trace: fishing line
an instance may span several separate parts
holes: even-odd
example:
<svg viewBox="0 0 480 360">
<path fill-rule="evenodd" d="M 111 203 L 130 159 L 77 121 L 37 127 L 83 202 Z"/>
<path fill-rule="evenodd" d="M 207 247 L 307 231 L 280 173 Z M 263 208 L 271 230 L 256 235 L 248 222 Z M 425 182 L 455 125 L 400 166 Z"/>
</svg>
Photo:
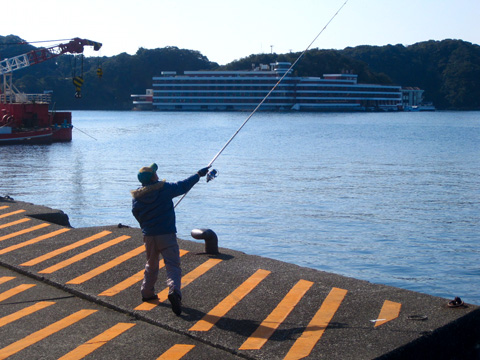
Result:
<svg viewBox="0 0 480 360">
<path fill-rule="evenodd" d="M 313 40 L 307 47 L 298 57 L 295 61 L 278 81 L 262 100 L 246 119 L 242 125 L 239 128 L 214 157 L 207 166 L 211 166 L 214 162 L 241 130 L 267 99 L 271 94 L 278 86 L 288 73 L 289 74 L 294 67 L 304 55 L 310 48 L 317 39 L 323 32 L 338 14 L 341 10 L 347 3 L 350 0 L 346 0 L 344 3 L 337 11 Z"/>
<path fill-rule="evenodd" d="M 300 60 L 324 31 L 340 12 L 349 0 L 346 0 L 329 20 L 326 24 L 301 54 L 297 58 L 295 61 L 288 69 L 280 78 L 277 82 L 261 101 L 249 115 L 237 130 L 208 164 L 207 167 L 211 167 L 216 160 L 233 140 L 251 118 L 263 104 L 271 94 L 278 86 L 285 77 L 291 72 L 294 67 Z M 174 207 L 176 208 L 178 205 L 188 193 L 187 192 L 178 200 Z"/>
<path fill-rule="evenodd" d="M 90 135 L 84 131 L 80 130 L 77 126 L 74 126 L 73 128 L 79 131 L 95 140 L 97 141 L 99 140 L 94 137 Z"/>
</svg>

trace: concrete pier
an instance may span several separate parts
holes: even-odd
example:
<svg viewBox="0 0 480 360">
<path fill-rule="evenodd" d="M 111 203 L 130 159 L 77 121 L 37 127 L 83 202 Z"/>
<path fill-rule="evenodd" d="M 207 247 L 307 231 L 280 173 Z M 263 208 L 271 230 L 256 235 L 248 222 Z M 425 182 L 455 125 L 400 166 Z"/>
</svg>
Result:
<svg viewBox="0 0 480 360">
<path fill-rule="evenodd" d="M 68 217 L 61 211 L 0 197 L 0 359 L 42 358 L 46 359 L 73 358 L 108 359 L 301 359 L 476 359 L 480 357 L 480 308 L 469 303 L 458 307 L 448 307 L 449 300 L 407 290 L 376 284 L 221 248 L 219 254 L 206 254 L 203 242 L 179 240 L 182 258 L 183 314 L 178 317 L 172 312 L 166 296 L 165 275 L 162 268 L 157 283 L 158 301 L 142 302 L 139 290 L 145 263 L 141 230 L 114 225 L 74 229 L 69 226 Z"/>
</svg>

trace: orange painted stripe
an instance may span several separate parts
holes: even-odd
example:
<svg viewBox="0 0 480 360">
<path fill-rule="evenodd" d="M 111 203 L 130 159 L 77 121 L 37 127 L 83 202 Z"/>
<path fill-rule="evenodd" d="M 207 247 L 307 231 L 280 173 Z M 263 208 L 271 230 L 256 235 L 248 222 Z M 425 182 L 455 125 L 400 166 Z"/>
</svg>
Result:
<svg viewBox="0 0 480 360">
<path fill-rule="evenodd" d="M 9 208 L 9 206 L 0 206 L 0 210 L 3 209 Z"/>
<path fill-rule="evenodd" d="M 35 284 L 23 284 L 8 290 L 2 293 L 0 293 L 0 302 L 1 302 L 24 291 L 25 291 L 35 286 Z"/>
<path fill-rule="evenodd" d="M 194 345 L 180 344 L 176 344 L 159 357 L 158 356 L 157 360 L 179 360 L 191 350 L 196 346 Z"/>
<path fill-rule="evenodd" d="M 193 331 L 209 331 L 216 323 L 219 320 L 225 315 L 239 302 L 248 294 L 263 280 L 271 273 L 270 271 L 259 269 L 243 283 L 238 287 L 215 307 L 193 326 L 188 330 Z"/>
<path fill-rule="evenodd" d="M 79 360 L 90 354 L 116 337 L 120 335 L 134 326 L 136 325 L 132 323 L 118 323 L 92 339 L 81 345 L 72 351 L 59 358 L 58 360 Z"/>
<path fill-rule="evenodd" d="M 116 258 L 94 269 L 67 282 L 66 284 L 81 284 L 103 273 L 124 262 L 138 255 L 144 251 L 145 247 L 143 245 L 139 247 Z"/>
<path fill-rule="evenodd" d="M 25 212 L 27 210 L 18 210 L 16 211 L 12 211 L 14 212 L 7 213 L 0 215 L 0 218 L 4 218 L 7 217 L 21 213 Z"/>
<path fill-rule="evenodd" d="M 346 296 L 347 290 L 336 288 L 332 288 L 329 294 L 322 304 L 320 308 L 307 326 L 300 338 L 297 339 L 289 351 L 284 359 L 286 360 L 297 359 L 301 359 L 310 355 L 311 352 L 316 344 L 322 336 L 329 323 L 335 314 L 344 298 Z"/>
<path fill-rule="evenodd" d="M 182 289 L 189 284 L 199 277 L 204 274 L 209 270 L 222 261 L 221 259 L 210 259 L 205 262 L 189 273 L 182 277 L 181 284 Z M 140 310 L 147 311 L 151 310 L 157 306 L 160 302 L 164 302 L 168 297 L 169 288 L 168 287 L 158 294 L 158 300 L 148 302 L 144 302 L 140 305 L 135 308 L 135 310 Z"/>
<path fill-rule="evenodd" d="M 55 304 L 55 302 L 50 302 L 42 301 L 44 302 L 39 302 L 33 305 L 6 316 L 1 318 L 0 319 L 0 327 L 4 326 L 10 323 L 29 315 L 47 307 Z"/>
<path fill-rule="evenodd" d="M 28 347 L 69 326 L 79 321 L 96 312 L 98 310 L 81 310 L 67 317 L 48 326 L 43 329 L 31 334 L 16 342 L 0 350 L 0 360 L 6 358 L 15 354 Z"/>
<path fill-rule="evenodd" d="M 93 248 L 89 250 L 72 257 L 57 264 L 40 271 L 38 273 L 52 273 L 64 268 L 70 265 L 80 261 L 90 256 L 106 249 L 125 240 L 130 238 L 130 236 L 123 235 Z"/>
<path fill-rule="evenodd" d="M 135 274 L 119 283 L 112 287 L 106 290 L 99 294 L 99 296 L 114 296 L 131 286 L 143 280 L 144 276 L 144 270 L 141 270 Z M 159 263 L 159 268 L 162 268 L 164 265 L 164 260 L 162 259 Z"/>
<path fill-rule="evenodd" d="M 23 218 L 12 222 L 1 225 L 0 224 L 0 229 L 8 227 L 22 223 L 32 220 L 28 218 Z"/>
<path fill-rule="evenodd" d="M 278 305 L 260 325 L 255 331 L 242 345 L 239 349 L 242 350 L 258 350 L 263 346 L 274 332 L 286 318 L 313 284 L 313 282 L 304 280 L 300 280 L 288 293 Z"/>
<path fill-rule="evenodd" d="M 142 270 L 112 287 L 106 290 L 99 294 L 99 296 L 114 296 L 131 286 L 143 280 L 144 276 L 144 270 Z M 162 258 L 159 262 L 159 268 L 164 268 L 164 261 Z M 188 251 L 180 249 L 180 258 L 188 252 Z"/>
<path fill-rule="evenodd" d="M 3 254 L 28 246 L 53 237 L 71 230 L 67 228 L 63 228 L 43 235 L 32 239 L 0 250 L 0 254 Z"/>
<path fill-rule="evenodd" d="M 385 324 L 385 323 L 397 318 L 399 315 L 401 308 L 401 303 L 394 302 L 387 300 L 386 299 L 381 309 L 378 319 L 382 319 L 375 322 L 375 327 Z"/>
<path fill-rule="evenodd" d="M 11 277 L 3 276 L 5 277 L 0 277 L 0 284 L 2 284 L 8 281 L 15 279 L 15 277 Z"/>
<path fill-rule="evenodd" d="M 220 259 L 209 259 L 204 263 L 199 266 L 184 276 L 182 277 L 181 286 L 182 290 L 184 288 L 201 276 L 218 264 L 223 261 Z M 168 293 L 169 289 L 165 288 L 163 291 L 158 294 L 159 300 L 161 302 L 165 302 L 168 298 Z"/>
<path fill-rule="evenodd" d="M 58 255 L 79 247 L 105 236 L 111 234 L 111 231 L 103 231 L 87 238 L 81 240 L 74 243 L 61 248 L 50 252 L 44 255 L 31 260 L 19 265 L 24 266 L 32 266 L 44 261 L 45 261 Z"/>
<path fill-rule="evenodd" d="M 0 237 L 0 241 L 6 240 L 20 235 L 40 229 L 51 225 L 47 223 L 43 223 L 39 225 L 38 225 L 25 229 L 19 231 L 14 233 L 11 233 L 7 235 Z"/>
</svg>

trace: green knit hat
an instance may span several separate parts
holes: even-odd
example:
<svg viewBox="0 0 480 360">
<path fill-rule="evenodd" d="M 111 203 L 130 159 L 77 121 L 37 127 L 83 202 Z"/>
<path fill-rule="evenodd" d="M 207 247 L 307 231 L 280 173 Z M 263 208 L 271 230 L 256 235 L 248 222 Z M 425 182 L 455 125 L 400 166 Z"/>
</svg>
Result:
<svg viewBox="0 0 480 360">
<path fill-rule="evenodd" d="M 158 169 L 158 167 L 156 163 L 154 163 L 147 167 L 142 167 L 139 171 L 137 175 L 138 180 L 144 185 L 148 184 L 151 180 L 153 176 L 156 172 Z"/>
</svg>

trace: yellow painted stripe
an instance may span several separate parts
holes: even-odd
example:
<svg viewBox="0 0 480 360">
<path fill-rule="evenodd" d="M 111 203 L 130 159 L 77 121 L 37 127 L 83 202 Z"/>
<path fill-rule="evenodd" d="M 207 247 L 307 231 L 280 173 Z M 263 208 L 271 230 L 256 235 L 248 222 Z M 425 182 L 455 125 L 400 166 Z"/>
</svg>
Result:
<svg viewBox="0 0 480 360">
<path fill-rule="evenodd" d="M 209 270 L 222 261 L 221 259 L 210 259 L 205 262 L 189 273 L 182 277 L 181 284 L 182 289 L 189 284 L 199 277 L 204 274 Z M 168 287 L 158 294 L 158 300 L 154 300 L 149 302 L 144 302 L 140 305 L 135 308 L 135 310 L 140 310 L 147 311 L 151 310 L 157 306 L 160 302 L 164 302 L 168 297 L 169 288 Z"/>
<path fill-rule="evenodd" d="M 78 347 L 72 351 L 59 358 L 58 360 L 79 360 L 90 354 L 105 344 L 134 326 L 136 325 L 132 323 L 118 323 L 112 327 Z"/>
<path fill-rule="evenodd" d="M 238 287 L 199 321 L 188 330 L 193 331 L 209 331 L 216 323 L 219 320 L 259 284 L 264 279 L 271 273 L 270 271 L 259 269 L 243 283 Z"/>
<path fill-rule="evenodd" d="M 11 277 L 5 276 L 4 277 L 0 277 L 0 284 L 2 284 L 8 281 L 15 279 L 15 277 Z"/>
<path fill-rule="evenodd" d="M 107 235 L 111 234 L 111 231 L 103 231 L 87 238 L 78 241 L 74 243 L 48 253 L 24 263 L 19 265 L 24 266 L 32 266 L 66 252 L 84 245 Z"/>
<path fill-rule="evenodd" d="M 9 206 L 0 206 L 0 209 L 4 209 L 9 208 Z"/>
<path fill-rule="evenodd" d="M 158 356 L 157 360 L 179 360 L 191 350 L 196 346 L 194 345 L 180 344 L 176 344 L 159 357 Z"/>
<path fill-rule="evenodd" d="M 34 284 L 23 284 L 8 290 L 2 293 L 0 293 L 0 302 L 1 302 L 24 291 L 25 291 L 35 286 Z"/>
<path fill-rule="evenodd" d="M 67 282 L 66 284 L 81 284 L 103 273 L 124 262 L 138 255 L 144 251 L 145 247 L 143 245 L 139 247 L 116 258 L 94 269 Z"/>
<path fill-rule="evenodd" d="M 45 269 L 38 272 L 40 273 L 52 273 L 84 259 L 90 256 L 106 249 L 125 240 L 131 237 L 124 235 L 104 243 L 89 250 L 79 254 Z"/>
<path fill-rule="evenodd" d="M 0 327 L 2 327 L 10 323 L 22 318 L 47 307 L 55 304 L 55 302 L 49 302 L 43 301 L 45 302 L 39 302 L 33 305 L 6 316 L 1 318 L 0 319 Z"/>
<path fill-rule="evenodd" d="M 28 218 L 23 218 L 12 222 L 0 225 L 0 229 L 8 227 L 22 223 L 32 220 Z"/>
<path fill-rule="evenodd" d="M 48 326 L 43 329 L 31 334 L 16 342 L 0 350 L 0 360 L 9 357 L 30 346 L 63 329 L 79 321 L 96 312 L 98 310 L 81 310 L 67 317 Z"/>
<path fill-rule="evenodd" d="M 336 288 L 332 288 L 329 294 L 322 304 L 320 308 L 307 326 L 300 338 L 297 339 L 289 351 L 284 359 L 286 360 L 299 359 L 309 356 L 315 345 L 319 341 L 323 334 L 347 293 L 347 290 Z"/>
<path fill-rule="evenodd" d="M 40 229 L 51 225 L 47 223 L 42 223 L 42 224 L 25 229 L 21 230 L 17 232 L 13 233 L 0 237 L 0 241 L 6 240 L 20 235 Z"/>
<path fill-rule="evenodd" d="M 99 294 L 99 296 L 114 296 L 123 291 L 129 287 L 143 280 L 144 276 L 144 269 L 135 274 L 119 283 L 112 287 L 106 290 Z M 164 261 L 162 258 L 159 262 L 159 269 L 164 267 Z M 180 258 L 188 252 L 188 251 L 180 249 Z"/>
<path fill-rule="evenodd" d="M 3 254 L 28 246 L 53 237 L 71 230 L 67 228 L 63 228 L 40 236 L 32 239 L 0 250 L 0 255 Z"/>
<path fill-rule="evenodd" d="M 239 349 L 242 350 L 258 350 L 263 346 L 274 332 L 286 318 L 313 284 L 313 282 L 304 280 L 300 280 L 288 293 L 272 312 L 260 325 L 255 331 L 242 345 Z"/>
<path fill-rule="evenodd" d="M 398 317 L 401 309 L 401 303 L 394 302 L 387 300 L 386 299 L 381 309 L 378 319 L 382 319 L 377 321 L 376 320 L 375 327 L 376 327 L 384 324 Z"/>
<path fill-rule="evenodd" d="M 7 217 L 21 213 L 25 212 L 25 210 L 18 210 L 16 211 L 12 211 L 14 212 L 7 213 L 0 215 L 0 218 L 4 218 Z"/>
</svg>

